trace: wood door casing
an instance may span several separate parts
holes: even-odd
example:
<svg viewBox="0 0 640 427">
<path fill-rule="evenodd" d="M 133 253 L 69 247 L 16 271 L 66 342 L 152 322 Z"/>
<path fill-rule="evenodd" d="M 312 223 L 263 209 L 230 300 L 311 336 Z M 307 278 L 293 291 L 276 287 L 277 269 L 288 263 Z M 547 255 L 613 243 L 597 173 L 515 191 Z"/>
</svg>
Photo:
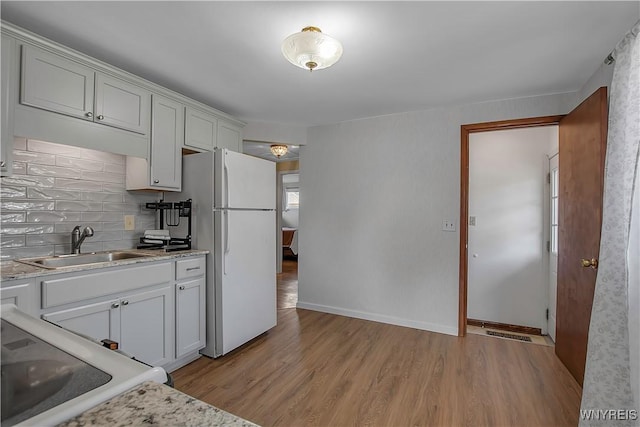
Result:
<svg viewBox="0 0 640 427">
<path fill-rule="evenodd" d="M 603 86 L 559 122 L 559 232 L 556 337 L 556 353 L 579 383 L 583 383 L 590 320 L 597 270 L 582 267 L 581 258 L 598 258 L 602 217 L 602 197 L 607 126 L 607 90 Z"/>
<path fill-rule="evenodd" d="M 545 126 L 558 124 L 563 116 L 558 115 L 518 119 L 462 125 L 461 129 L 460 194 L 460 230 L 459 253 L 459 290 L 458 335 L 462 337 L 466 335 L 467 319 L 468 256 L 467 250 L 468 238 L 469 166 L 469 137 L 470 133 L 500 130 Z"/>
</svg>

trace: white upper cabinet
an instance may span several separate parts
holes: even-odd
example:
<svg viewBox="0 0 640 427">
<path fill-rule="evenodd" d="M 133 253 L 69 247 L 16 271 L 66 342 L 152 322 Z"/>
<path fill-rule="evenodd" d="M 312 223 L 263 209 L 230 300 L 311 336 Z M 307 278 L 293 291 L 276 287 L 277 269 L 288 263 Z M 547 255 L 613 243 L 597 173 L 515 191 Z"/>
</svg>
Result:
<svg viewBox="0 0 640 427">
<path fill-rule="evenodd" d="M 218 121 L 216 117 L 203 111 L 190 107 L 186 107 L 185 145 L 191 147 L 211 151 L 216 147 L 216 141 Z"/>
<path fill-rule="evenodd" d="M 126 169 L 126 190 L 150 190 L 181 191 L 181 179 L 182 159 L 181 154 L 184 138 L 184 105 L 174 100 L 153 93 L 152 100 L 151 139 L 149 159 L 127 156 Z"/>
<path fill-rule="evenodd" d="M 180 158 L 183 152 L 210 151 L 218 147 L 241 151 L 241 130 L 243 123 L 213 108 L 52 41 L 26 31 L 10 23 L 2 22 L 2 95 L 0 112 L 2 116 L 2 177 L 10 174 L 13 137 L 41 140 L 120 154 L 132 158 L 131 169 L 141 167 L 145 173 L 142 181 L 136 181 L 130 189 L 180 190 Z M 171 107 L 167 101 L 154 104 L 159 116 L 169 117 L 169 123 L 162 123 L 158 117 L 152 124 L 152 103 L 154 97 L 179 103 Z M 176 152 L 175 144 L 178 139 L 180 144 Z M 174 111 L 179 104 L 181 112 Z"/>
<path fill-rule="evenodd" d="M 144 89 L 121 80 L 98 73 L 96 73 L 95 110 L 95 120 L 100 123 L 135 132 L 142 134 L 147 134 L 149 127 L 150 105 L 150 93 Z"/>
<path fill-rule="evenodd" d="M 182 104 L 164 97 L 153 95 L 153 107 L 151 143 L 150 168 L 151 187 L 159 187 L 180 190 L 181 186 L 181 148 L 183 144 L 184 132 L 184 108 Z"/>
<path fill-rule="evenodd" d="M 218 125 L 217 137 L 216 146 L 219 148 L 226 148 L 233 151 L 241 152 L 241 128 L 232 124 L 219 120 Z"/>
<path fill-rule="evenodd" d="M 21 103 L 27 105 L 93 121 L 94 79 L 95 73 L 93 69 L 31 46 L 22 45 L 22 54 Z"/>
<path fill-rule="evenodd" d="M 148 134 L 150 111 L 150 93 L 144 89 L 122 80 L 105 75 L 81 64 L 29 45 L 22 45 L 22 73 L 20 97 L 21 104 L 27 105 L 138 133 L 144 135 Z"/>
</svg>

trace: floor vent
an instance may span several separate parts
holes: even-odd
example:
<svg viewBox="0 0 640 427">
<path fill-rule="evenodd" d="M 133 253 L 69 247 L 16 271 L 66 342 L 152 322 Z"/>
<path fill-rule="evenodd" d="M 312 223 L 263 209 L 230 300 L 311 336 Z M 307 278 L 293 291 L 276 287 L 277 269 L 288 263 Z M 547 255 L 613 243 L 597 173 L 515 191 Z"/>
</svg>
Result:
<svg viewBox="0 0 640 427">
<path fill-rule="evenodd" d="M 529 342 L 532 342 L 531 338 L 527 336 L 518 335 L 506 333 L 491 331 L 486 331 L 486 334 L 491 336 L 495 336 L 505 338 L 512 339 Z"/>
</svg>

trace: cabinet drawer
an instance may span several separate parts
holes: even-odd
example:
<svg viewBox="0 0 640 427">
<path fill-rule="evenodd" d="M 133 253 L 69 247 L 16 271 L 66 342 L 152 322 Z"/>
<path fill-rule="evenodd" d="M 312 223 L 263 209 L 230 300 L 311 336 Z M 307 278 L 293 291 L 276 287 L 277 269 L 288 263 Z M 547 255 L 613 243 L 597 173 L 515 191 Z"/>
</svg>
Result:
<svg viewBox="0 0 640 427">
<path fill-rule="evenodd" d="M 168 282 L 172 280 L 172 263 L 167 263 L 91 273 L 85 273 L 69 277 L 44 280 L 42 282 L 42 308 L 46 308 L 89 299 L 116 293 L 120 293 L 152 285 Z"/>
<path fill-rule="evenodd" d="M 177 280 L 204 275 L 206 267 L 204 257 L 201 257 L 193 259 L 180 260 L 176 262 L 176 278 Z"/>
</svg>

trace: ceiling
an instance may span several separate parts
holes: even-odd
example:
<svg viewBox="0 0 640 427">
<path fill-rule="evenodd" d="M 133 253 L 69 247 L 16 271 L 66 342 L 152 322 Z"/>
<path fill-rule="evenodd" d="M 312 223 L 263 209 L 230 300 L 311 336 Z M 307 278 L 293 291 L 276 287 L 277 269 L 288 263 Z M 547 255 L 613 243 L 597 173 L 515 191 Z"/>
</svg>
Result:
<svg viewBox="0 0 640 427">
<path fill-rule="evenodd" d="M 595 71 L 615 45 L 640 17 L 640 2 L 480 2 L 267 2 L 196 2 L 6 1 L 1 1 L 1 18 L 248 121 L 259 121 L 306 126 L 437 107 L 578 90 Z M 282 39 L 310 24 L 339 39 L 345 48 L 343 58 L 333 67 L 311 73 L 289 64 L 279 51 Z"/>
<path fill-rule="evenodd" d="M 262 158 L 272 161 L 277 162 L 291 161 L 299 159 L 299 146 L 295 145 L 287 145 L 288 149 L 287 153 L 279 158 L 272 154 L 270 148 L 270 143 L 257 142 L 244 140 L 243 143 L 243 153 Z"/>
</svg>

